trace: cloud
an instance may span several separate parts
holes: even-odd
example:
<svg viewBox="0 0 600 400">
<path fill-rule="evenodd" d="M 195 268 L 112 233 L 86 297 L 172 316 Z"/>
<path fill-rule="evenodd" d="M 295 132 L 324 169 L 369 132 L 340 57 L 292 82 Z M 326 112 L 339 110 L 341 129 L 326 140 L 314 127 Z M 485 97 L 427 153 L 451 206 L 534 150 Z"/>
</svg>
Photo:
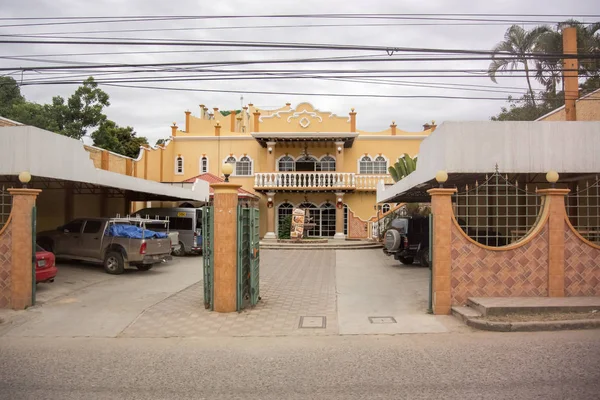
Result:
<svg viewBox="0 0 600 400">
<path fill-rule="evenodd" d="M 260 80 L 227 80 L 144 83 L 148 85 L 217 90 L 230 90 L 235 93 L 166 91 L 102 86 L 111 95 L 111 105 L 106 114 L 119 124 L 133 126 L 137 132 L 153 141 L 170 134 L 170 124 L 174 121 L 183 126 L 184 111 L 188 109 L 197 114 L 199 104 L 226 109 L 240 108 L 240 96 L 260 107 L 266 108 L 307 101 L 322 110 L 329 110 L 339 115 L 346 115 L 352 106 L 358 110 L 358 129 L 376 131 L 385 130 L 394 119 L 401 130 L 420 131 L 423 123 L 433 120 L 440 123 L 446 120 L 482 120 L 498 113 L 504 102 L 490 100 L 394 99 L 317 96 L 318 93 L 507 97 L 506 93 L 481 92 L 345 81 L 326 79 L 264 79 Z M 510 23 L 467 26 L 451 26 L 423 20 L 430 25 L 406 25 L 416 21 L 397 21 L 397 25 L 379 26 L 353 26 L 349 20 L 295 19 L 265 19 L 182 20 L 18 27 L 0 27 L 0 34 L 56 32 L 107 31 L 96 34 L 73 34 L 69 36 L 169 39 L 178 40 L 214 40 L 346 44 L 372 46 L 443 48 L 487 50 L 500 41 Z M 363 13 L 399 14 L 422 13 L 480 13 L 551 14 L 564 15 L 596 13 L 593 3 L 585 0 L 565 2 L 556 0 L 486 2 L 478 1 L 346 1 L 226 1 L 210 2 L 186 1 L 170 2 L 147 0 L 81 2 L 73 0 L 40 1 L 23 0 L 3 3 L 3 17 L 22 17 L 164 15 L 221 15 Z M 365 54 L 354 51 L 341 53 L 330 51 L 261 51 L 254 49 L 198 49 L 155 46 L 17 45 L 2 44 L 3 56 L 34 56 L 35 61 L 3 60 L 3 65 L 13 67 L 52 65 L 49 61 L 72 63 L 152 63 L 206 61 L 239 61 Z M 402 56 L 392 56 L 387 63 L 365 63 L 275 64 L 210 67 L 215 70 L 312 70 L 343 69 L 358 71 L 366 69 L 395 70 L 409 69 L 486 68 L 488 61 L 437 62 L 395 62 Z M 516 95 L 525 90 L 524 78 L 503 76 L 495 85 L 485 76 L 457 78 L 389 78 L 393 80 L 434 84 L 438 82 L 462 85 L 510 86 L 524 89 L 514 91 Z M 76 85 L 25 85 L 22 92 L 32 101 L 49 102 L 54 95 L 67 96 L 75 90 Z M 88 73 L 97 77 L 171 77 L 174 72 L 159 72 L 146 69 L 130 75 L 102 75 L 94 70 Z M 243 26 L 299 24 L 312 25 L 325 23 L 348 24 L 343 27 L 318 27 L 238 29 Z M 23 79 L 58 77 L 56 73 L 31 71 L 23 74 Z M 307 96 L 251 94 L 256 91 L 313 93 Z M 137 51 L 133 54 L 82 56 L 66 54 Z M 186 30 L 143 32 L 115 32 L 127 29 L 157 29 L 161 28 Z M 379 20 L 360 20 L 359 23 L 391 23 Z M 40 21 L 2 21 L 3 25 Z M 85 75 L 79 71 L 69 75 Z M 49 54 L 57 57 L 42 57 Z M 72 78 L 82 80 L 84 76 Z"/>
</svg>

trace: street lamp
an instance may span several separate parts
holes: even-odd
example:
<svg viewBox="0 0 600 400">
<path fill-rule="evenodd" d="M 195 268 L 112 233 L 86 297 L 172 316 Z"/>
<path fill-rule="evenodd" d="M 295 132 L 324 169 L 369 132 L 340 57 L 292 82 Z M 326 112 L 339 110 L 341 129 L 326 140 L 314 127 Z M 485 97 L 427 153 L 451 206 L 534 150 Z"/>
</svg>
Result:
<svg viewBox="0 0 600 400">
<path fill-rule="evenodd" d="M 550 170 L 546 175 L 546 180 L 550 183 L 552 188 L 556 188 L 555 187 L 556 182 L 559 180 L 559 175 L 556 171 Z"/>
<path fill-rule="evenodd" d="M 232 163 L 224 163 L 222 167 L 222 171 L 223 173 L 225 178 L 224 182 L 229 182 L 229 177 L 232 173 L 233 171 L 233 167 Z"/>
<path fill-rule="evenodd" d="M 442 170 L 441 170 L 436 173 L 435 178 L 438 183 L 440 188 L 443 188 L 443 184 L 448 180 L 448 174 L 446 171 Z"/>
<path fill-rule="evenodd" d="M 23 187 L 23 188 L 27 188 L 27 184 L 31 181 L 31 174 L 27 171 L 22 171 L 18 176 L 19 181 L 22 183 Z"/>
</svg>

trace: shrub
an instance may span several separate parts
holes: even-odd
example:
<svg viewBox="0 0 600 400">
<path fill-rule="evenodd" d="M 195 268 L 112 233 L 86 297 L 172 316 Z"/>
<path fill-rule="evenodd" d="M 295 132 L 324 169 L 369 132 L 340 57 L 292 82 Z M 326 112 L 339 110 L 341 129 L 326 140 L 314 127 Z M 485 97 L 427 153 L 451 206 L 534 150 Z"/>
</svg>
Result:
<svg viewBox="0 0 600 400">
<path fill-rule="evenodd" d="M 292 216 L 290 215 L 284 218 L 284 219 L 279 221 L 278 232 L 278 238 L 281 239 L 290 239 Z"/>
</svg>

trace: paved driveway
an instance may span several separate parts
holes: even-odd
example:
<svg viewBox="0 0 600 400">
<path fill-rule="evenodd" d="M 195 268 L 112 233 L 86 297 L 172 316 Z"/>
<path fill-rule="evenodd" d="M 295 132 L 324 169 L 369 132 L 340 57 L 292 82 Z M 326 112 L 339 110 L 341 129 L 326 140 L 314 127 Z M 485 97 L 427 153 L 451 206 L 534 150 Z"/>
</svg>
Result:
<svg viewBox="0 0 600 400">
<path fill-rule="evenodd" d="M 189 337 L 240 336 L 300 336 L 357 334 L 435 333 L 464 328 L 451 317 L 427 315 L 428 269 L 416 266 L 404 266 L 376 250 L 344 250 L 294 251 L 266 250 L 261 252 L 261 300 L 257 306 L 239 313 L 219 314 L 203 309 L 202 257 L 176 258 L 173 262 L 145 272 L 133 270 L 119 276 L 106 275 L 100 267 L 78 264 L 62 265 L 55 284 L 39 285 L 38 300 L 41 305 L 24 312 L 26 321 L 3 331 L 7 336 L 88 337 Z"/>
</svg>

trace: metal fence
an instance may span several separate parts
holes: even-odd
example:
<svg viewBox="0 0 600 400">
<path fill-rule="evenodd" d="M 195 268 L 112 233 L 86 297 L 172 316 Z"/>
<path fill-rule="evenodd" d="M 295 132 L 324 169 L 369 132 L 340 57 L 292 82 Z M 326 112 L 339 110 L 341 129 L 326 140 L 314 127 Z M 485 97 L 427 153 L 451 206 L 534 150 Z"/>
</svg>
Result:
<svg viewBox="0 0 600 400">
<path fill-rule="evenodd" d="M 515 243 L 524 238 L 537 223 L 542 205 L 542 200 L 534 191 L 530 192 L 528 186 L 520 187 L 518 181 L 511 182 L 508 175 L 503 175 L 496 170 L 491 176 L 486 175 L 484 182 L 480 184 L 476 181 L 470 188 L 467 184 L 464 191 L 455 194 L 455 215 L 459 224 L 467 235 L 479 243 L 497 247 Z"/>
<path fill-rule="evenodd" d="M 12 197 L 3 185 L 0 189 L 0 229 L 6 224 L 11 213 L 12 205 Z"/>
<path fill-rule="evenodd" d="M 575 191 L 566 196 L 566 206 L 569 219 L 574 228 L 586 239 L 592 242 L 600 243 L 600 181 L 596 175 L 594 182 L 585 181 L 585 187 L 581 188 L 583 182 L 579 185 L 577 185 Z"/>
</svg>

